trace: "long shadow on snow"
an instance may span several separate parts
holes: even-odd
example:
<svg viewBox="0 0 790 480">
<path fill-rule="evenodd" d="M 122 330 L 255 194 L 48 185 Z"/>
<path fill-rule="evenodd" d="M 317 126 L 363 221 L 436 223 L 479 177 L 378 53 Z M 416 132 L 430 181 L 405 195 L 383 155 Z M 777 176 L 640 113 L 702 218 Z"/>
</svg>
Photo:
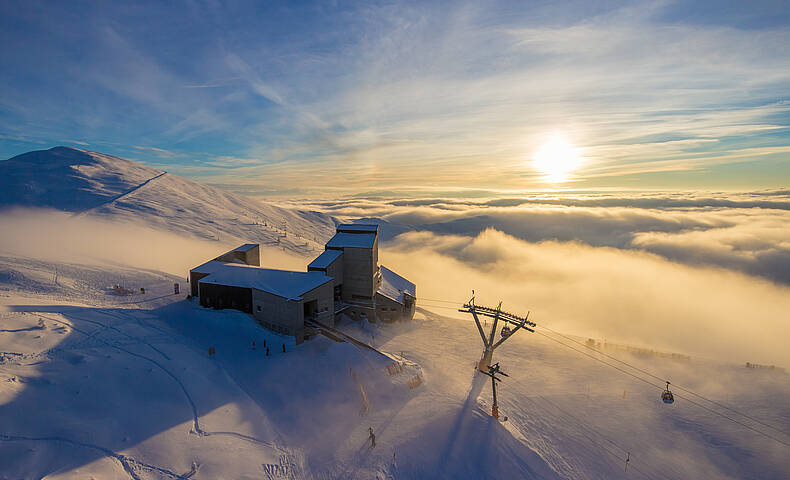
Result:
<svg viewBox="0 0 790 480">
<path fill-rule="evenodd" d="M 398 478 L 478 479 L 522 478 L 527 479 L 554 479 L 559 477 L 540 456 L 518 440 L 495 419 L 491 417 L 477 406 L 477 399 L 488 378 L 482 375 L 475 373 L 468 396 L 460 410 L 453 410 L 435 419 L 424 427 L 421 438 L 398 447 L 400 457 L 412 460 L 400 461 L 392 473 Z M 425 449 L 425 438 L 434 438 L 436 446 L 444 446 L 439 453 Z"/>
<path fill-rule="evenodd" d="M 18 455 L 35 451 L 27 449 L 31 442 L 59 443 L 59 447 L 48 450 L 46 461 L 36 462 L 42 472 L 17 472 L 21 475 L 38 474 L 44 476 L 53 472 L 70 470 L 107 456 L 116 458 L 132 478 L 137 478 L 120 457 L 127 458 L 130 462 L 175 478 L 188 478 L 189 465 L 181 465 L 182 474 L 149 465 L 131 458 L 107 453 L 122 451 L 181 424 L 192 424 L 184 429 L 184 434 L 211 435 L 200 422 L 200 417 L 227 403 L 238 402 L 243 395 L 211 361 L 198 353 L 194 345 L 179 344 L 176 334 L 163 325 L 160 329 L 133 315 L 141 313 L 162 317 L 164 308 L 143 311 L 124 309 L 34 305 L 10 307 L 16 312 L 28 312 L 41 318 L 52 328 L 54 323 L 71 323 L 71 331 L 53 348 L 14 362 L 30 373 L 17 375 L 17 381 L 25 385 L 11 402 L 0 405 L 0 471 L 13 474 L 15 466 L 20 464 Z M 233 432 L 215 432 L 249 441 L 271 445 L 254 437 Z M 274 432 L 255 432 L 271 439 Z M 170 357 L 162 351 L 167 343 Z M 63 315 L 67 322 L 62 322 L 55 314 Z M 21 448 L 18 443 L 29 443 Z"/>
<path fill-rule="evenodd" d="M 368 425 L 379 431 L 380 425 L 371 424 L 368 415 L 363 413 L 361 383 L 370 406 L 370 414 L 385 414 L 400 410 L 414 394 L 403 384 L 395 386 L 385 371 L 390 359 L 348 343 L 337 343 L 320 336 L 297 347 L 293 345 L 291 338 L 279 336 L 261 328 L 245 314 L 230 311 L 214 312 L 187 303 L 169 305 L 163 315 L 173 319 L 184 318 L 184 312 L 202 319 L 187 326 L 173 325 L 185 335 L 203 346 L 211 345 L 216 347 L 215 360 L 268 416 L 286 444 L 297 445 L 307 453 L 312 472 L 333 471 L 339 447 L 363 431 L 366 439 Z M 264 339 L 270 350 L 270 356 L 265 356 Z M 251 341 L 256 341 L 256 350 L 251 349 Z M 227 325 L 233 323 L 233 331 L 228 331 Z M 282 343 L 286 344 L 286 353 L 282 352 Z M 359 383 L 353 380 L 351 368 Z M 227 334 L 217 336 L 218 330 Z"/>
</svg>

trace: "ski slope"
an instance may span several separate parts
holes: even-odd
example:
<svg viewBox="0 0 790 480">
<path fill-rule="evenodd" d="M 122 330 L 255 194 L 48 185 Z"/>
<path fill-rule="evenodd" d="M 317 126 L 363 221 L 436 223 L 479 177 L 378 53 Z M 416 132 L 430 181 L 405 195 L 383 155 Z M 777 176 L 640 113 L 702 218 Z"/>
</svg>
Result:
<svg viewBox="0 0 790 480">
<path fill-rule="evenodd" d="M 54 264 L 3 258 L 4 271 L 25 268 L 30 278 L 12 278 L 3 283 L 0 341 L 0 411 L 6 419 L 0 432 L 0 471 L 8 478 L 232 478 L 407 478 L 433 468 L 434 451 L 411 446 L 435 435 L 446 436 L 453 423 L 462 424 L 469 437 L 462 443 L 479 442 L 477 430 L 509 448 L 529 451 L 508 436 L 507 430 L 476 407 L 476 396 L 459 388 L 456 411 L 438 417 L 423 411 L 424 392 L 436 392 L 426 378 L 433 376 L 405 357 L 400 371 L 391 376 L 387 369 L 398 354 L 385 354 L 319 337 L 297 347 L 290 339 L 259 328 L 250 317 L 240 312 L 207 310 L 172 293 L 172 282 L 179 279 L 165 274 L 113 272 L 115 277 L 123 275 L 129 287 L 145 286 L 146 294 L 116 295 L 106 284 L 106 268 L 59 264 L 59 285 L 36 275 L 54 270 Z M 551 472 L 537 455 L 531 454 L 529 462 L 506 460 L 496 471 L 496 477 L 536 473 L 534 478 L 552 478 Z M 464 464 L 466 449 L 457 445 L 442 452 L 441 461 L 447 466 Z M 419 375 L 427 381 L 415 389 L 409 389 L 408 380 Z M 373 427 L 378 444 L 371 450 L 367 432 Z M 210 346 L 216 349 L 214 357 L 206 354 Z"/>
<path fill-rule="evenodd" d="M 504 423 L 490 418 L 490 379 L 473 370 L 481 350 L 476 329 L 468 319 L 442 316 L 441 309 L 421 310 L 413 322 L 391 325 L 358 324 L 346 319 L 337 328 L 379 349 L 383 354 L 320 336 L 297 347 L 290 339 L 261 329 L 243 312 L 208 310 L 171 293 L 174 276 L 155 272 L 113 271 L 111 266 L 59 265 L 58 285 L 45 276 L 56 267 L 48 262 L 3 257 L 2 271 L 27 271 L 28 277 L 5 276 L 0 284 L 0 418 L 0 478 L 509 478 L 615 479 L 620 478 L 785 478 L 788 449 L 680 400 L 670 407 L 660 402 L 657 391 L 538 335 L 519 332 L 495 352 L 495 359 L 509 375 L 500 386 L 499 396 Z M 790 424 L 787 377 L 702 360 L 680 361 L 635 357 L 628 360 L 670 376 L 787 430 Z M 146 294 L 115 295 L 106 282 L 122 276 L 129 287 L 145 286 Z M 403 371 L 391 376 L 386 370 L 395 358 Z M 730 393 L 715 390 L 722 382 L 737 386 Z M 408 380 L 418 374 L 424 382 L 410 390 Z M 368 427 L 376 434 L 376 448 L 369 447 Z"/>
</svg>

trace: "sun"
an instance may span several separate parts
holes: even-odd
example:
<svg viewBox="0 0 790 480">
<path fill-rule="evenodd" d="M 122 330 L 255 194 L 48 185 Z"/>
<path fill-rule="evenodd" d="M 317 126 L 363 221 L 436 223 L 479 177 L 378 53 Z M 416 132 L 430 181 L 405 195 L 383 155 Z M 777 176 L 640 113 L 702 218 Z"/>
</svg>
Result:
<svg viewBox="0 0 790 480">
<path fill-rule="evenodd" d="M 579 153 L 578 149 L 574 148 L 569 142 L 559 135 L 555 135 L 536 152 L 533 157 L 533 166 L 543 174 L 545 181 L 555 183 L 567 181 L 571 178 L 571 174 L 582 162 L 582 158 Z"/>
</svg>

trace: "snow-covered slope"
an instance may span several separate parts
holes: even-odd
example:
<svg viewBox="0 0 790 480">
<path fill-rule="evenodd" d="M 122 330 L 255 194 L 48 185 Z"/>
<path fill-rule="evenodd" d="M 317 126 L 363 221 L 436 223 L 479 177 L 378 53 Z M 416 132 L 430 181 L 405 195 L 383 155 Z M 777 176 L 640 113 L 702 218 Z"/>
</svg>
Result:
<svg viewBox="0 0 790 480">
<path fill-rule="evenodd" d="M 107 155 L 64 147 L 55 147 L 48 150 L 33 151 L 22 154 L 0 163 L 0 176 L 2 184 L 0 191 L 0 206 L 21 206 L 48 207 L 71 212 L 81 211 L 101 205 L 145 182 L 165 172 L 124 159 Z"/>
<path fill-rule="evenodd" d="M 473 323 L 423 310 L 410 323 L 379 326 L 345 321 L 338 328 L 372 344 L 387 355 L 320 337 L 297 346 L 290 339 L 259 328 L 247 314 L 206 309 L 172 294 L 173 276 L 105 266 L 73 265 L 0 257 L 1 271 L 26 273 L 0 277 L 0 478 L 212 479 L 216 478 L 409 479 L 598 479 L 663 478 L 782 479 L 788 470 L 786 447 L 700 408 L 680 396 L 674 405 L 663 405 L 654 389 L 538 335 L 520 332 L 494 353 L 508 377 L 500 384 L 499 399 L 505 423 L 490 418 L 490 379 L 474 371 L 481 343 Z M 617 354 L 639 367 L 666 372 L 692 389 L 721 400 L 785 432 L 790 425 L 789 387 L 786 374 L 760 371 L 698 359 L 678 360 Z M 146 286 L 146 294 L 117 296 L 104 286 L 120 276 L 128 287 Z M 423 383 L 409 389 L 409 380 L 420 374 Z M 404 370 L 387 371 L 394 358 Z M 376 434 L 376 447 L 371 449 L 369 428 Z M 49 275 L 56 267 L 60 274 L 57 284 Z M 725 391 L 718 390 L 723 382 L 733 387 Z"/>
<path fill-rule="evenodd" d="M 547 464 L 477 406 L 477 395 L 483 385 L 466 366 L 448 376 L 433 368 L 427 372 L 400 352 L 381 353 L 319 337 L 296 347 L 289 338 L 259 328 L 247 314 L 206 309 L 171 293 L 175 277 L 155 273 L 7 258 L 0 259 L 4 271 L 26 271 L 26 278 L 8 278 L 0 284 L 0 425 L 0 478 L 121 478 L 144 479 L 179 478 L 555 478 Z M 146 294 L 117 295 L 105 287 L 110 278 L 125 277 L 127 286 L 146 286 Z M 425 382 L 410 389 L 409 381 L 419 375 Z M 56 266 L 60 274 L 57 284 L 48 275 Z M 376 434 L 376 447 L 370 447 L 369 428 Z M 210 346 L 217 350 L 214 356 L 206 354 Z"/>
<path fill-rule="evenodd" d="M 323 242 L 334 233 L 335 219 L 323 213 L 287 208 L 257 201 L 124 159 L 99 153 L 64 147 L 56 147 L 51 149 L 26 153 L 0 163 L 0 208 L 19 207 L 46 207 L 88 216 L 141 222 L 160 229 L 228 243 L 252 242 L 279 246 L 306 256 L 323 251 Z"/>
<path fill-rule="evenodd" d="M 184 278 L 163 273 L 161 261 L 116 263 L 115 254 L 128 258 L 136 246 L 120 245 L 119 235 L 141 235 L 142 228 L 125 229 L 103 223 L 93 234 L 113 243 L 108 256 L 43 255 L 71 238 L 61 238 L 22 257 L 0 249 L 0 478 L 239 479 L 309 478 L 444 479 L 602 479 L 661 478 L 786 479 L 790 425 L 790 383 L 785 372 L 753 369 L 700 359 L 681 359 L 618 351 L 615 355 L 646 371 L 655 372 L 719 402 L 715 404 L 684 394 L 672 405 L 662 404 L 655 388 L 593 360 L 614 361 L 596 354 L 583 355 L 555 343 L 566 338 L 520 332 L 496 351 L 494 358 L 508 374 L 498 392 L 504 423 L 490 418 L 491 380 L 473 369 L 481 351 L 479 335 L 470 320 L 437 315 L 437 311 L 457 313 L 453 304 L 420 310 L 412 322 L 389 325 L 343 322 L 337 328 L 373 345 L 378 351 L 319 337 L 296 347 L 290 339 L 262 329 L 246 313 L 205 309 L 172 293 L 172 284 Z M 0 205 L 51 207 L 71 212 L 70 224 L 89 217 L 126 220 L 197 237 L 274 243 L 303 254 L 322 247 L 308 238 L 332 235 L 332 217 L 259 203 L 118 158 L 58 147 L 0 163 Z M 143 258 L 158 250 L 186 249 L 185 243 L 147 235 Z M 117 284 L 144 294 L 118 295 L 110 286 Z M 757 434 L 750 427 L 771 434 L 780 442 Z M 372 448 L 368 430 L 375 432 L 376 446 Z"/>
</svg>

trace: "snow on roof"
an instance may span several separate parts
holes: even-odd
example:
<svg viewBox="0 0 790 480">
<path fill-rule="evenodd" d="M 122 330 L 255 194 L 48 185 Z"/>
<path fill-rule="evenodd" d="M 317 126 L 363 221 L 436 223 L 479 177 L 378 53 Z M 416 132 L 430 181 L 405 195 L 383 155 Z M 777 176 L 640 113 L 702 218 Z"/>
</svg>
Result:
<svg viewBox="0 0 790 480">
<path fill-rule="evenodd" d="M 268 292 L 288 299 L 299 300 L 302 295 L 332 280 L 333 279 L 320 272 L 300 272 L 263 268 L 255 266 L 221 263 L 222 267 L 218 268 L 209 275 L 198 282 L 247 288 L 251 288 Z"/>
<path fill-rule="evenodd" d="M 209 274 L 213 273 L 217 271 L 227 264 L 224 262 L 215 260 L 211 260 L 207 262 L 190 270 L 190 272 L 202 273 Z"/>
<path fill-rule="evenodd" d="M 330 265 L 342 255 L 342 250 L 326 250 L 312 261 L 308 266 L 308 270 L 313 269 L 326 269 Z"/>
<path fill-rule="evenodd" d="M 326 246 L 332 248 L 354 247 L 365 248 L 373 248 L 376 238 L 376 233 L 352 233 L 338 232 L 327 242 Z"/>
<path fill-rule="evenodd" d="M 337 232 L 352 233 L 361 232 L 368 233 L 378 233 L 378 225 L 374 224 L 341 224 L 337 226 Z"/>
<path fill-rule="evenodd" d="M 416 299 L 416 285 L 383 266 L 380 266 L 380 270 L 382 281 L 377 293 L 379 293 L 402 304 L 404 303 L 404 293 Z"/>
<path fill-rule="evenodd" d="M 248 243 L 250 244 L 245 244 L 231 251 L 246 252 L 254 248 L 259 246 L 258 244 L 254 244 Z"/>
</svg>

